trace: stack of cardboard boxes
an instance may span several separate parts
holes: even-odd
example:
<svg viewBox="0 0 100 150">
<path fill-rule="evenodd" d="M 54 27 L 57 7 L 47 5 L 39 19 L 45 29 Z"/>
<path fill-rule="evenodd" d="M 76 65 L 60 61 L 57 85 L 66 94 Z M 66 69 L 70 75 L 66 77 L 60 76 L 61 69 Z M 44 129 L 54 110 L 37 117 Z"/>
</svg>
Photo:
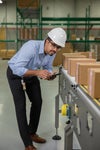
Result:
<svg viewBox="0 0 100 150">
<path fill-rule="evenodd" d="M 76 69 L 77 71 L 76 67 L 77 69 L 77 64 L 80 63 L 85 63 L 83 62 L 88 63 L 96 62 L 96 59 L 88 58 L 76 58 L 78 59 L 74 58 L 70 58 L 68 61 L 68 73 L 72 76 L 76 76 Z"/>
<path fill-rule="evenodd" d="M 7 50 L 5 49 L 1 49 L 0 52 L 0 58 L 3 59 L 9 59 L 17 52 L 15 50 L 11 49 Z"/>
<path fill-rule="evenodd" d="M 94 62 L 87 62 L 89 63 L 83 62 L 85 63 L 77 63 L 76 66 L 76 72 L 75 79 L 77 83 L 83 85 L 87 86 L 88 84 L 88 69 L 91 68 L 100 68 L 100 63 Z"/>
<path fill-rule="evenodd" d="M 62 58 L 63 58 L 63 62 L 62 63 L 64 68 L 67 69 L 68 69 L 68 63 L 70 58 L 86 58 L 86 56 L 85 55 L 81 55 L 76 53 L 63 53 Z"/>
<path fill-rule="evenodd" d="M 78 53 L 72 53 L 69 55 L 68 53 L 64 54 L 63 55 L 63 60 L 62 64 L 65 69 L 67 69 L 68 74 L 71 76 L 75 77 L 75 81 L 79 84 L 85 86 L 87 86 L 87 88 L 89 95 L 93 98 L 100 98 L 100 92 L 98 92 L 100 88 L 100 62 L 97 62 L 94 56 L 94 53 L 92 52 L 78 52 L 80 53 L 76 52 Z"/>
</svg>

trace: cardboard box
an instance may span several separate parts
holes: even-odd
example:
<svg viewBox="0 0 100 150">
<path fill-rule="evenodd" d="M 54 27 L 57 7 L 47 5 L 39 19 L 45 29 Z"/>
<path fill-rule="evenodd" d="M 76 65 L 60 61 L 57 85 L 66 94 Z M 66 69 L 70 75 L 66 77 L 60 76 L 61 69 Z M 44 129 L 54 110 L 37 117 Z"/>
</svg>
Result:
<svg viewBox="0 0 100 150">
<path fill-rule="evenodd" d="M 6 40 L 6 27 L 0 27 L 0 40 Z M 5 49 L 6 49 L 6 42 L 0 42 L 0 50 Z"/>
<path fill-rule="evenodd" d="M 8 59 L 12 57 L 16 52 L 16 50 L 12 49 L 6 50 L 8 49 L 3 49 L 1 50 L 0 51 L 0 58 L 4 59 Z"/>
<path fill-rule="evenodd" d="M 75 80 L 78 84 L 85 85 L 89 84 L 88 83 L 88 69 L 91 68 L 100 68 L 100 63 L 95 62 L 93 63 L 77 63 L 76 67 L 76 71 Z"/>
<path fill-rule="evenodd" d="M 76 72 L 76 64 L 82 62 L 80 63 L 90 62 L 88 63 L 96 62 L 96 59 L 86 58 L 69 58 L 68 61 L 68 74 L 72 75 L 70 76 L 75 76 Z"/>
<path fill-rule="evenodd" d="M 62 58 L 63 60 L 62 55 L 64 53 L 73 53 L 73 47 L 71 43 L 66 43 L 64 48 L 60 49 L 62 50 L 57 51 L 57 53 L 53 62 L 53 66 L 58 66 L 62 64 Z"/>
<path fill-rule="evenodd" d="M 7 50 L 5 49 L 1 49 L 0 52 L 0 58 L 4 58 L 3 59 L 7 58 Z"/>
<path fill-rule="evenodd" d="M 32 0 L 34 1 L 30 0 L 24 0 L 26 1 L 22 0 L 18 0 L 17 3 L 18 3 L 18 7 L 23 8 L 39 8 L 39 0 Z"/>
<path fill-rule="evenodd" d="M 63 59 L 62 64 L 65 70 L 66 69 L 67 71 L 68 67 L 68 59 L 71 58 L 86 58 L 86 56 L 75 53 L 69 53 L 71 54 L 67 53 L 63 53 Z"/>
<path fill-rule="evenodd" d="M 8 59 L 12 57 L 16 52 L 16 51 L 12 49 L 8 49 L 10 50 L 7 50 L 7 52 L 6 56 Z"/>
<path fill-rule="evenodd" d="M 72 34 L 71 36 L 71 40 L 76 40 L 76 34 Z"/>
<path fill-rule="evenodd" d="M 88 91 L 89 95 L 93 98 L 100 98 L 100 68 L 91 68 L 89 69 L 88 70 Z"/>
<path fill-rule="evenodd" d="M 96 59 L 95 52 L 85 51 L 87 52 L 75 52 L 80 54 L 83 55 L 84 55 L 88 58 L 92 58 Z"/>
</svg>

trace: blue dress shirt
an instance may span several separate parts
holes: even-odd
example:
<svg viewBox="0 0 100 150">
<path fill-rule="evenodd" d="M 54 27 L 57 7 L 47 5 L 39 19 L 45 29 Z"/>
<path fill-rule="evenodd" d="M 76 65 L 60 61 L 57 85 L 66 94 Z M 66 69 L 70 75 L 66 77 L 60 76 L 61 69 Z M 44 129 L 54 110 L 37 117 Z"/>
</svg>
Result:
<svg viewBox="0 0 100 150">
<path fill-rule="evenodd" d="M 43 68 L 41 69 L 46 69 L 50 72 L 52 72 L 52 63 L 54 59 L 55 55 L 51 56 L 47 54 L 46 56 L 44 53 L 44 42 L 46 41 L 38 40 L 31 40 L 29 41 L 24 44 L 23 45 L 20 49 L 8 62 L 9 67 L 10 67 L 13 72 L 13 74 L 20 76 L 23 76 L 27 70 L 35 70 L 39 69 Z"/>
</svg>

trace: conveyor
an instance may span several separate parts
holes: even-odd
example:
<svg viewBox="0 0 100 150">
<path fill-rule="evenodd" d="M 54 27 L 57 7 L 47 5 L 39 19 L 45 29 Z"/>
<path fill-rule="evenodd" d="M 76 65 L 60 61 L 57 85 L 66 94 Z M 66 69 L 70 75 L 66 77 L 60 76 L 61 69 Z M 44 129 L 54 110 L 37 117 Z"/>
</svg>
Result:
<svg viewBox="0 0 100 150">
<path fill-rule="evenodd" d="M 59 103 L 60 99 L 62 100 L 63 104 L 68 104 L 70 109 L 70 116 L 68 113 L 68 119 L 69 119 L 66 126 L 64 130 L 65 137 L 64 142 L 64 150 L 70 150 L 72 149 L 73 139 L 73 132 L 75 132 L 81 148 L 79 149 L 84 150 L 100 150 L 100 127 L 100 105 L 99 100 L 94 99 L 91 97 L 89 95 L 85 87 L 79 85 L 75 82 L 75 78 L 71 76 L 67 73 L 67 70 L 63 70 L 65 69 L 61 67 L 60 70 L 61 75 L 59 77 L 59 88 L 58 93 L 55 98 L 55 121 L 56 135 L 52 138 L 57 140 L 61 138 L 60 137 L 58 134 L 59 122 Z"/>
</svg>

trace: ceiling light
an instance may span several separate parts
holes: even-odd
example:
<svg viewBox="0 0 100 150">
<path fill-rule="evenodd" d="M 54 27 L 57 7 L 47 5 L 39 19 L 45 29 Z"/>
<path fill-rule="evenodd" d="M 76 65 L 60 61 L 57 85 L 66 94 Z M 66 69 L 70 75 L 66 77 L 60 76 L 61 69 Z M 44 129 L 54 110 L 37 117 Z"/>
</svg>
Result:
<svg viewBox="0 0 100 150">
<path fill-rule="evenodd" d="M 4 3 L 2 2 L 4 1 L 0 0 L 0 4 Z"/>
</svg>

